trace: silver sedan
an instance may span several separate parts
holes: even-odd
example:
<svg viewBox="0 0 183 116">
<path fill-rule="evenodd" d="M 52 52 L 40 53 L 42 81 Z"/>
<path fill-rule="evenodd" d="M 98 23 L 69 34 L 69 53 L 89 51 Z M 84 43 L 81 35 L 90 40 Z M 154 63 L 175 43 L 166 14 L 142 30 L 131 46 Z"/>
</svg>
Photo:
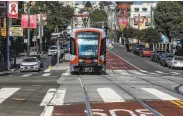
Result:
<svg viewBox="0 0 183 116">
<path fill-rule="evenodd" d="M 20 69 L 21 73 L 23 71 L 37 71 L 41 70 L 41 62 L 35 57 L 28 57 L 24 59 L 20 65 Z"/>
<path fill-rule="evenodd" d="M 166 62 L 169 68 L 182 68 L 183 70 L 183 57 L 177 56 L 175 56 L 171 58 L 166 60 Z"/>
</svg>

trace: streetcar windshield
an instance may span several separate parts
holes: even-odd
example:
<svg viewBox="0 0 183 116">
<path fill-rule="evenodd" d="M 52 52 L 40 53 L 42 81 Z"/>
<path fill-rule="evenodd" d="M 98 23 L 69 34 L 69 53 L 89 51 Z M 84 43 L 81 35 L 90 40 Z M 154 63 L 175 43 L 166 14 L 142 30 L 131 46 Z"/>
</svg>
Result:
<svg viewBox="0 0 183 116">
<path fill-rule="evenodd" d="M 99 37 L 99 33 L 93 32 L 81 32 L 78 34 L 78 38 L 79 52 L 79 56 L 97 56 L 98 54 L 98 45 Z"/>
</svg>

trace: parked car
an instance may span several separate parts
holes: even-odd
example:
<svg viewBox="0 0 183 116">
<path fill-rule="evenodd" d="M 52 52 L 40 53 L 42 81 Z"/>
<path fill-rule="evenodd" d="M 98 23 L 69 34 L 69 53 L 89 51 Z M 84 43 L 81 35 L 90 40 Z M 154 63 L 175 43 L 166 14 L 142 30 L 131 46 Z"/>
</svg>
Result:
<svg viewBox="0 0 183 116">
<path fill-rule="evenodd" d="M 136 43 L 130 43 L 129 46 L 129 50 L 132 51 L 133 51 L 134 47 L 138 44 Z"/>
<path fill-rule="evenodd" d="M 56 54 L 58 50 L 57 51 L 57 46 L 55 45 L 53 46 L 51 46 L 48 50 L 48 56 L 50 56 Z"/>
<path fill-rule="evenodd" d="M 160 63 L 160 57 L 162 54 L 166 54 L 167 52 L 166 51 L 163 51 L 156 53 L 154 60 L 155 62 Z"/>
<path fill-rule="evenodd" d="M 150 57 L 152 54 L 152 49 L 150 48 L 143 48 L 140 52 L 140 56 L 143 57 Z"/>
<path fill-rule="evenodd" d="M 163 53 L 165 54 L 161 54 L 160 57 L 160 64 L 165 67 L 166 65 L 167 67 L 167 62 L 169 59 L 174 57 L 174 55 L 170 53 Z"/>
<path fill-rule="evenodd" d="M 183 69 L 183 57 L 178 56 L 174 56 L 174 57 L 168 59 L 166 62 L 169 68 L 179 68 Z"/>
<path fill-rule="evenodd" d="M 20 66 L 20 70 L 21 72 L 26 71 L 37 71 L 41 70 L 41 62 L 37 59 L 39 58 L 33 57 L 27 57 L 21 62 Z"/>
<path fill-rule="evenodd" d="M 40 64 L 41 66 L 42 69 L 44 67 L 43 62 L 41 55 L 42 54 L 38 54 L 36 55 L 30 55 L 30 57 L 35 57 L 42 63 Z"/>
<path fill-rule="evenodd" d="M 164 50 L 156 49 L 152 52 L 151 58 L 150 56 L 149 60 L 154 61 L 155 61 L 156 55 L 161 52 L 165 53 L 163 52 L 166 52 Z"/>
<path fill-rule="evenodd" d="M 66 43 L 64 43 L 63 45 L 62 43 L 62 48 L 63 48 L 65 53 L 69 53 L 70 51 L 70 44 Z"/>
<path fill-rule="evenodd" d="M 140 51 L 144 48 L 145 48 L 145 45 L 136 45 L 135 49 L 134 54 L 139 55 L 140 55 Z"/>
</svg>

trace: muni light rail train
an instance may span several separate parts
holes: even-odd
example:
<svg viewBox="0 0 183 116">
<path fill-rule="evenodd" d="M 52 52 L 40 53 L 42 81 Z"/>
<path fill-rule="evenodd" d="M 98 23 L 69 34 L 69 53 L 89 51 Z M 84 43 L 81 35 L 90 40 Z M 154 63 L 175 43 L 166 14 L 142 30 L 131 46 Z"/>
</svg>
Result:
<svg viewBox="0 0 183 116">
<path fill-rule="evenodd" d="M 71 31 L 70 38 L 70 71 L 71 73 L 80 72 L 97 72 L 99 73 L 104 72 L 105 74 L 106 70 L 106 34 L 104 29 L 96 28 L 75 28 Z"/>
</svg>

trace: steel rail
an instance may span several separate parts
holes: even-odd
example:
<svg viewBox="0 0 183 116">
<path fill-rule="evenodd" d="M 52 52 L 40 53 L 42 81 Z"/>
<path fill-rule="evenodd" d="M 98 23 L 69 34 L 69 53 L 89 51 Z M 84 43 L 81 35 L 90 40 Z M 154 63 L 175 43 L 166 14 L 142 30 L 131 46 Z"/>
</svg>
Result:
<svg viewBox="0 0 183 116">
<path fill-rule="evenodd" d="M 100 76 L 102 77 L 109 81 L 118 87 L 122 90 L 123 90 L 127 93 L 132 97 L 139 103 L 144 107 L 154 114 L 156 116 L 163 116 L 163 115 L 154 109 L 149 106 L 141 100 L 131 93 L 127 91 L 127 90 L 123 88 L 118 84 L 113 81 L 105 76 Z M 112 72 L 115 73 L 113 69 L 112 68 Z M 111 63 L 109 62 L 110 67 L 111 67 Z"/>
<path fill-rule="evenodd" d="M 81 78 L 78 74 L 77 76 L 80 82 L 83 93 L 86 107 L 87 112 L 88 116 L 93 116 L 93 115 L 90 104 L 88 96 L 85 88 Z"/>
</svg>

